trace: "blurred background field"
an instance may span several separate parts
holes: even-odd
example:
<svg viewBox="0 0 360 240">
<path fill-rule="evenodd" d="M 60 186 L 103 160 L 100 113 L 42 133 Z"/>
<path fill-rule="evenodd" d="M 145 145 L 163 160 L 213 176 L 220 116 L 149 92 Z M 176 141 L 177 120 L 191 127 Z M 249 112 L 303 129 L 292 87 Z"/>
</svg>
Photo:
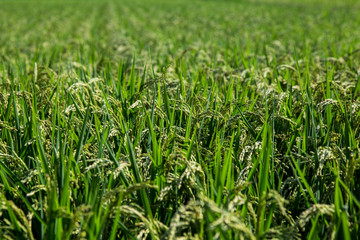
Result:
<svg viewBox="0 0 360 240">
<path fill-rule="evenodd" d="M 187 48 L 207 51 L 211 58 L 218 54 L 227 60 L 232 57 L 234 49 L 241 49 L 245 55 L 254 54 L 263 56 L 265 47 L 278 52 L 279 55 L 292 54 L 296 46 L 300 55 L 307 46 L 320 57 L 331 54 L 340 54 L 355 48 L 359 38 L 359 31 L 357 27 L 359 21 L 357 4 L 347 4 L 329 1 L 325 4 L 296 2 L 292 1 L 261 1 L 257 2 L 239 1 L 138 1 L 122 1 L 25 1 L 1 1 L 1 57 L 8 61 L 17 59 L 16 56 L 46 64 L 54 64 L 62 58 L 66 61 L 75 61 L 80 47 L 99 58 L 104 55 L 116 63 L 120 59 L 140 55 L 139 60 L 149 61 L 149 56 L 154 56 L 153 60 L 162 63 L 170 61 Z M 52 59 L 42 53 L 51 52 Z M 196 61 L 196 65 L 202 61 Z"/>
</svg>

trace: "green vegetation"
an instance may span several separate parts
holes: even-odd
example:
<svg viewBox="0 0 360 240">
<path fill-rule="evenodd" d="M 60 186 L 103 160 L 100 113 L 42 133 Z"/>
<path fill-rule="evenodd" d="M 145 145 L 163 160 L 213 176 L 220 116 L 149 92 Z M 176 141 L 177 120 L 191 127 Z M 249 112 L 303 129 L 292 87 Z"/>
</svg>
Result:
<svg viewBox="0 0 360 240">
<path fill-rule="evenodd" d="M 168 1 L 162 0 L 108 1 L 104 0 L 82 1 L 2 1 L 0 8 L 0 239 L 274 239 L 357 239 L 360 235 L 360 14 L 360 6 L 354 1 L 325 3 L 320 1 L 215 1 Z"/>
</svg>

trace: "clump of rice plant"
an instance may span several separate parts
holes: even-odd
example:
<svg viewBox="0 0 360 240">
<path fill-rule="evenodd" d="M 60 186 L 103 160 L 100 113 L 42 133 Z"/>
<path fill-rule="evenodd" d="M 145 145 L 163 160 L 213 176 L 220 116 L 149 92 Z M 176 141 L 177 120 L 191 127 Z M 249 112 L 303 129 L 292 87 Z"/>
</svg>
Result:
<svg viewBox="0 0 360 240">
<path fill-rule="evenodd" d="M 138 0 L 129 2 L 104 0 L 84 1 L 29 1 L 0 1 L 0 239 L 355 239 L 359 237 L 360 147 L 360 28 L 359 5 L 351 0 L 326 3 L 319 1 L 234 1 L 192 1 Z"/>
</svg>

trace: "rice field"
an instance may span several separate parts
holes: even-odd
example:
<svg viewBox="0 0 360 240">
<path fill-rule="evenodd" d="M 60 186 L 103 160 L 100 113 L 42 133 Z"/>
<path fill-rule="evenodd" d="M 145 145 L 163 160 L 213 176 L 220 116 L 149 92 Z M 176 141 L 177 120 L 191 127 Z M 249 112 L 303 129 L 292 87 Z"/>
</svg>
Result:
<svg viewBox="0 0 360 240">
<path fill-rule="evenodd" d="M 0 0 L 0 239 L 47 239 L 51 240 L 90 239 L 315 239 L 360 239 L 360 4 L 355 1 L 287 0 L 209 0 L 147 0 L 78 0 L 20 1 Z"/>
</svg>

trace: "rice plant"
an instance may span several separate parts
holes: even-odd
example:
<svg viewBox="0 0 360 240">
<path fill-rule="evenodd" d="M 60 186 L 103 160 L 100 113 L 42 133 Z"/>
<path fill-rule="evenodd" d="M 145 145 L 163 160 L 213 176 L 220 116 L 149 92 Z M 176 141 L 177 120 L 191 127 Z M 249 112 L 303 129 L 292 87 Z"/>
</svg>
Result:
<svg viewBox="0 0 360 240">
<path fill-rule="evenodd" d="M 360 235 L 360 155 L 360 6 L 356 1 L 286 0 L 167 1 L 163 0 L 98 0 L 86 1 L 52 0 L 0 1 L 0 239 L 256 239 L 358 239 Z"/>
</svg>

